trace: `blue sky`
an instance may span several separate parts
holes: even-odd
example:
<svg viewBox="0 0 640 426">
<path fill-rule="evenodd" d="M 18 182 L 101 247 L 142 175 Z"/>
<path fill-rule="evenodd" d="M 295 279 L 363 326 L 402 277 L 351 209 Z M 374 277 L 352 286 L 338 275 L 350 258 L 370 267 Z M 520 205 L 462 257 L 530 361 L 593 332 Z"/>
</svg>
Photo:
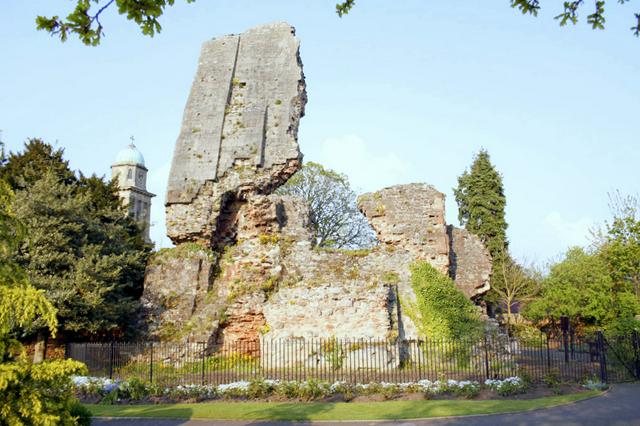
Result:
<svg viewBox="0 0 640 426">
<path fill-rule="evenodd" d="M 347 174 L 361 192 L 399 183 L 428 182 L 447 194 L 447 220 L 457 225 L 457 210 L 451 189 L 481 146 L 487 149 L 504 179 L 511 247 L 517 258 L 541 262 L 558 255 L 571 245 L 588 243 L 588 229 L 609 218 L 607 192 L 637 193 L 640 170 L 640 40 L 630 33 L 635 4 L 610 4 L 606 31 L 591 31 L 585 23 L 561 29 L 551 17 L 559 11 L 561 1 L 545 2 L 539 17 L 522 16 L 506 2 L 391 0 L 361 1 L 350 15 L 340 20 L 334 13 L 335 1 L 199 0 L 190 6 L 180 1 L 162 17 L 163 32 L 154 38 L 142 37 L 135 25 L 109 11 L 102 19 L 107 33 L 100 47 L 86 47 L 74 40 L 63 44 L 34 28 L 36 14 L 65 14 L 73 2 L 60 0 L 5 0 L 2 8 L 3 24 L 0 28 L 0 128 L 9 150 L 19 150 L 27 137 L 41 137 L 64 148 L 73 168 L 108 176 L 111 162 L 133 134 L 150 170 L 149 189 L 159 195 L 154 199 L 152 237 L 163 248 L 170 244 L 164 235 L 164 195 L 171 157 L 202 41 L 219 35 L 237 33 L 261 23 L 285 20 L 297 28 L 310 99 L 300 128 L 300 145 L 306 160 L 316 161 Z"/>
</svg>

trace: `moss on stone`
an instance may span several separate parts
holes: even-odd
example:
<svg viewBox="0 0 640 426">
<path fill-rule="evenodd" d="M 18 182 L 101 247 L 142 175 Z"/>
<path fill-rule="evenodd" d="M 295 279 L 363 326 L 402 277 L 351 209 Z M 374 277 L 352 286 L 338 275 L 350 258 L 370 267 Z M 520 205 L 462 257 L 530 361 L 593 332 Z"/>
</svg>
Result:
<svg viewBox="0 0 640 426">
<path fill-rule="evenodd" d="M 390 284 L 398 284 L 400 281 L 400 277 L 398 273 L 393 271 L 388 271 L 384 273 L 383 274 L 381 278 L 383 282 Z"/>
<path fill-rule="evenodd" d="M 280 241 L 280 237 L 278 235 L 274 234 L 260 234 L 258 237 L 260 244 L 265 245 L 272 244 L 276 244 Z"/>
<path fill-rule="evenodd" d="M 320 252 L 332 253 L 343 254 L 352 257 L 365 257 L 372 253 L 373 249 L 370 248 L 366 249 L 344 249 L 340 248 L 324 247 L 316 246 L 313 250 Z"/>
<path fill-rule="evenodd" d="M 183 243 L 171 248 L 164 248 L 155 253 L 150 257 L 149 264 L 152 265 L 160 265 L 164 264 L 171 259 L 193 259 L 205 256 L 212 262 L 215 262 L 217 256 L 211 249 L 203 247 L 203 246 L 197 243 Z"/>
</svg>

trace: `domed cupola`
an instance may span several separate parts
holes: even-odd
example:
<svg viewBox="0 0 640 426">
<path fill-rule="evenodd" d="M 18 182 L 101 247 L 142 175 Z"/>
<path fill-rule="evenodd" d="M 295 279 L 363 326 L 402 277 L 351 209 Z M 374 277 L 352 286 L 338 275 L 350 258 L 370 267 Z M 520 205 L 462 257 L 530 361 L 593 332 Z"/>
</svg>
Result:
<svg viewBox="0 0 640 426">
<path fill-rule="evenodd" d="M 138 165 L 144 167 L 145 165 L 144 157 L 143 156 L 133 143 L 130 143 L 127 148 L 120 151 L 117 155 L 114 165 Z"/>
</svg>

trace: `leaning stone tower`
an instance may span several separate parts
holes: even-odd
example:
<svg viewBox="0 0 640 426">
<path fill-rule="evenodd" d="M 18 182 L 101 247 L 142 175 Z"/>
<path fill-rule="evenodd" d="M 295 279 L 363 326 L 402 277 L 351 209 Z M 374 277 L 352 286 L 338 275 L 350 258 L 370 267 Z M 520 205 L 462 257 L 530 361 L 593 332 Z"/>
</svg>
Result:
<svg viewBox="0 0 640 426">
<path fill-rule="evenodd" d="M 151 198 L 156 196 L 146 190 L 146 186 L 147 174 L 148 170 L 145 165 L 143 156 L 132 142 L 128 147 L 120 151 L 117 156 L 115 161 L 111 167 L 112 173 L 112 179 L 118 179 L 119 195 L 132 217 L 139 222 L 143 229 L 145 241 L 151 243 L 149 234 Z"/>
</svg>

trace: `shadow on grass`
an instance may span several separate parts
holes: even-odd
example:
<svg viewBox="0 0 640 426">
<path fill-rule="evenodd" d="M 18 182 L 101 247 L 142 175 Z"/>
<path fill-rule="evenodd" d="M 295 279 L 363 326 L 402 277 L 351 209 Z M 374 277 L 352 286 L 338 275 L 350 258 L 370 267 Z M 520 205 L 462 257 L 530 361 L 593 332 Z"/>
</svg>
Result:
<svg viewBox="0 0 640 426">
<path fill-rule="evenodd" d="M 93 405 L 89 407 L 95 416 L 110 417 L 136 417 L 144 420 L 127 421 L 99 422 L 95 424 L 124 425 L 151 425 L 174 426 L 185 424 L 187 419 L 210 419 L 239 421 L 244 425 L 263 426 L 285 421 L 299 422 L 348 420 L 367 421 L 375 419 L 384 420 L 396 420 L 484 414 L 493 414 L 523 411 L 553 406 L 581 399 L 590 395 L 595 396 L 598 392 L 526 400 L 490 400 L 476 401 L 458 400 L 392 401 L 384 402 L 332 403 L 320 402 L 302 403 L 226 402 L 191 404 L 108 406 Z"/>
<path fill-rule="evenodd" d="M 124 425 L 149 426 L 178 426 L 188 423 L 194 414 L 194 410 L 183 405 L 171 404 L 166 405 L 140 406 L 133 405 L 127 406 L 118 406 L 115 412 L 111 406 L 93 405 L 89 407 L 94 417 L 91 425 Z M 130 419 L 133 417 L 137 419 Z"/>
<path fill-rule="evenodd" d="M 322 418 L 322 414 L 327 415 L 335 409 L 336 404 L 326 403 L 312 403 L 314 402 L 304 403 L 286 403 L 275 405 L 253 410 L 247 413 L 249 417 L 264 420 L 254 420 L 249 425 L 271 425 L 275 421 L 285 421 L 308 422 Z"/>
</svg>

